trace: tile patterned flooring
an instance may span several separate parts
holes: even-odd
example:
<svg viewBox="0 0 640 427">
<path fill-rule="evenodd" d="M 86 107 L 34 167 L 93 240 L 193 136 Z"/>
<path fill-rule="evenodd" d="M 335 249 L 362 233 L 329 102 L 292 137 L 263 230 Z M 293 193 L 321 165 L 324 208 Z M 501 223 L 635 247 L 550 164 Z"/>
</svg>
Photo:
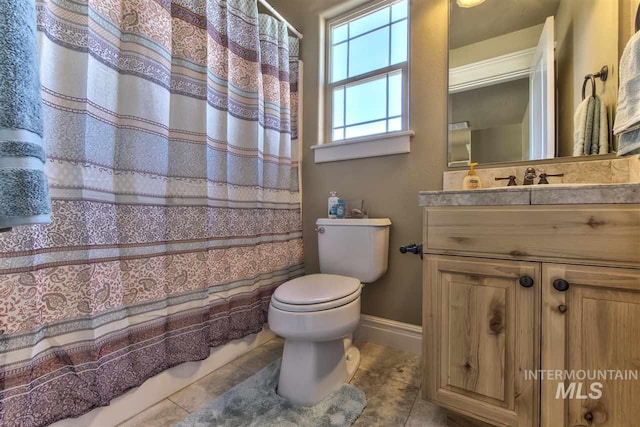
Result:
<svg viewBox="0 0 640 427">
<path fill-rule="evenodd" d="M 361 350 L 361 364 L 351 383 L 366 393 L 368 404 L 364 411 L 353 426 L 361 427 L 446 427 L 446 412 L 420 399 L 421 367 L 420 357 L 398 351 L 368 342 L 356 341 L 355 345 Z M 119 425 L 119 427 L 168 427 L 235 385 L 241 382 L 281 356 L 284 342 L 281 338 L 275 338 L 179 391 L 166 399 Z"/>
</svg>

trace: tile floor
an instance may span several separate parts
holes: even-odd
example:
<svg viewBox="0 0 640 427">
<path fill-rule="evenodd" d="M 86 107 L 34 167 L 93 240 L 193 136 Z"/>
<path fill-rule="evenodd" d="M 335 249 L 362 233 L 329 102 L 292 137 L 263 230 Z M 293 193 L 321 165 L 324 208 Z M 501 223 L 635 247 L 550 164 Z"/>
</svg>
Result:
<svg viewBox="0 0 640 427">
<path fill-rule="evenodd" d="M 420 399 L 421 372 L 420 357 L 398 351 L 368 342 L 355 342 L 361 353 L 361 364 L 351 383 L 366 393 L 368 404 L 364 411 L 353 426 L 362 427 L 379 426 L 390 427 L 446 427 L 446 415 L 444 411 Z M 168 427 L 185 417 L 188 413 L 196 410 L 207 402 L 219 396 L 227 390 L 255 373 L 282 355 L 283 343 L 282 338 L 275 338 L 208 375 L 123 423 L 118 427 Z"/>
</svg>

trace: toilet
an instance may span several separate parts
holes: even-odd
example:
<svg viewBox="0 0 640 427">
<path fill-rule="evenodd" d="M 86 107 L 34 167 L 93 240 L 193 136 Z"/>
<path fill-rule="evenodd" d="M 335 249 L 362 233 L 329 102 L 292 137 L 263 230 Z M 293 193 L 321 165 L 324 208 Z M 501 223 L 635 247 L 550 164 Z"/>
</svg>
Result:
<svg viewBox="0 0 640 427">
<path fill-rule="evenodd" d="M 278 287 L 272 296 L 269 308 L 268 321 L 271 330 L 285 339 L 284 349 L 278 386 L 278 394 L 296 405 L 310 406 L 318 402 L 352 378 L 358 367 L 360 360 L 359 350 L 352 344 L 351 335 L 359 323 L 362 284 L 374 282 L 386 272 L 388 265 L 389 232 L 390 219 L 317 219 L 318 242 L 320 273 L 300 277 L 284 283 Z"/>
</svg>

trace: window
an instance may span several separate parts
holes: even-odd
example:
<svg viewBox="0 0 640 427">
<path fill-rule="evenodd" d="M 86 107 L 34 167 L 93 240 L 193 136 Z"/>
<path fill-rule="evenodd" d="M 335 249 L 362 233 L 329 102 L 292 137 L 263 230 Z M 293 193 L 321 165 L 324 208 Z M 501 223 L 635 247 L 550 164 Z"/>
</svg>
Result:
<svg viewBox="0 0 640 427">
<path fill-rule="evenodd" d="M 328 58 L 326 95 L 327 99 L 327 142 L 343 142 L 351 139 L 408 130 L 408 24 L 408 0 L 382 2 L 328 22 Z"/>
</svg>

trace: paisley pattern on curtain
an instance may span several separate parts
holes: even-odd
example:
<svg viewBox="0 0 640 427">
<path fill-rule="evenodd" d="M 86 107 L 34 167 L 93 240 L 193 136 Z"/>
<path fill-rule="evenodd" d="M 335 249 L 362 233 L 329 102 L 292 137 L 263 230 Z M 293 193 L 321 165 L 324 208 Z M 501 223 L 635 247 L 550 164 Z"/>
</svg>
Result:
<svg viewBox="0 0 640 427">
<path fill-rule="evenodd" d="M 265 322 L 269 299 L 276 286 L 303 273 L 297 136 L 298 40 L 288 37 L 285 24 L 258 12 L 256 0 L 36 0 L 47 166 L 53 206 L 52 224 L 21 227 L 0 235 L 0 424 L 4 426 L 42 426 L 64 418 L 81 415 L 174 365 L 208 357 L 211 347 L 260 331 Z"/>
</svg>

